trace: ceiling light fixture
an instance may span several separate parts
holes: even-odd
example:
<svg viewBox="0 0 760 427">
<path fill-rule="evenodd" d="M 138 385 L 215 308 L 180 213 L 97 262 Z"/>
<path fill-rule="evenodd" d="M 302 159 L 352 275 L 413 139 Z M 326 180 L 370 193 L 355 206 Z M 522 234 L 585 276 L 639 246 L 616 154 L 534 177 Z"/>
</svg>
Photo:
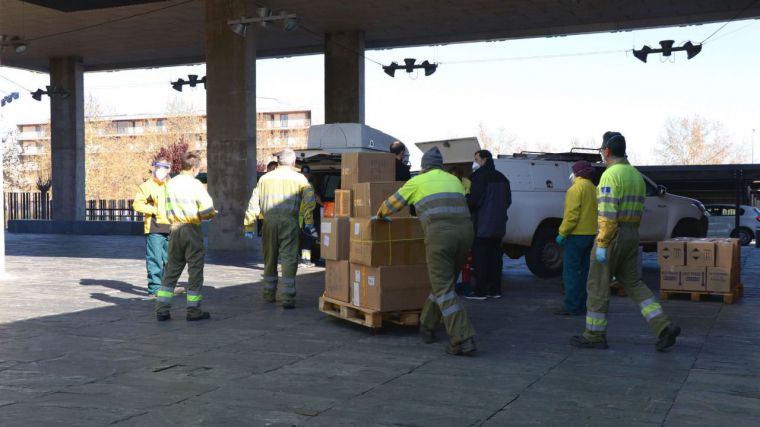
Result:
<svg viewBox="0 0 760 427">
<path fill-rule="evenodd" d="M 425 76 L 429 76 L 436 72 L 438 65 L 437 63 L 431 63 L 426 60 L 419 64 L 416 64 L 416 59 L 412 58 L 406 58 L 403 65 L 393 62 L 389 65 L 382 67 L 385 73 L 391 77 L 395 77 L 395 70 L 404 70 L 408 73 L 412 73 L 416 69 L 424 69 Z"/>
<path fill-rule="evenodd" d="M 256 9 L 257 17 L 249 17 L 251 18 L 242 17 L 236 20 L 228 20 L 227 23 L 235 34 L 245 37 L 247 31 L 247 27 L 251 24 L 258 24 L 262 28 L 267 27 L 270 22 L 282 21 L 282 28 L 286 33 L 295 30 L 298 26 L 298 16 L 283 10 L 277 13 L 273 13 L 271 9 L 262 7 Z"/>
<path fill-rule="evenodd" d="M 20 39 L 18 36 L 0 35 L 0 49 L 7 47 L 12 47 L 17 54 L 21 54 L 25 52 L 28 48 L 28 44 Z"/>
<path fill-rule="evenodd" d="M 647 55 L 655 53 L 660 53 L 665 57 L 671 56 L 673 52 L 680 51 L 687 51 L 687 59 L 692 59 L 700 53 L 702 49 L 702 44 L 695 45 L 690 40 L 679 47 L 673 47 L 675 41 L 671 40 L 663 40 L 658 43 L 662 46 L 658 49 L 654 49 L 648 46 L 644 46 L 638 50 L 634 49 L 633 52 L 634 57 L 645 63 L 647 62 Z"/>
<path fill-rule="evenodd" d="M 32 98 L 38 101 L 41 101 L 43 95 L 47 95 L 52 98 L 53 97 L 59 97 L 66 100 L 70 95 L 70 91 L 66 89 L 55 86 L 46 86 L 46 90 L 38 89 L 32 93 L 31 91 Z"/>
<path fill-rule="evenodd" d="M 200 79 L 198 75 L 190 74 L 187 80 L 180 78 L 176 81 L 170 82 L 173 89 L 177 91 L 182 92 L 184 84 L 194 88 L 199 84 L 203 84 L 205 90 L 206 86 L 206 76 L 201 77 Z"/>
</svg>

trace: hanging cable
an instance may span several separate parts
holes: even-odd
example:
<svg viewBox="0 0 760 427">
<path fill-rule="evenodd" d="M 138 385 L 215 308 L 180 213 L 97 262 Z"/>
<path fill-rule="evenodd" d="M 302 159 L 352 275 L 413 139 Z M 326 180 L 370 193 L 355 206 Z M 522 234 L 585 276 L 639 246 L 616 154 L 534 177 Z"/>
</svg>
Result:
<svg viewBox="0 0 760 427">
<path fill-rule="evenodd" d="M 626 50 L 614 50 L 604 51 L 584 52 L 564 54 L 548 55 L 542 55 L 518 57 L 509 57 L 501 58 L 481 59 L 463 60 L 455 61 L 443 61 L 439 64 L 457 64 L 480 63 L 514 61 L 544 59 L 552 59 L 570 57 L 590 56 L 625 53 L 630 52 L 630 49 Z"/>
<path fill-rule="evenodd" d="M 732 18 L 726 22 L 709 36 L 703 40 L 700 44 L 704 44 L 706 42 L 729 24 L 735 20 L 745 12 L 752 7 L 757 4 L 760 0 L 753 0 L 745 7 Z"/>
<path fill-rule="evenodd" d="M 30 90 L 16 82 L 2 75 L 0 75 L 0 79 L 1 78 L 9 82 L 22 89 L 26 91 L 31 92 Z"/>
</svg>

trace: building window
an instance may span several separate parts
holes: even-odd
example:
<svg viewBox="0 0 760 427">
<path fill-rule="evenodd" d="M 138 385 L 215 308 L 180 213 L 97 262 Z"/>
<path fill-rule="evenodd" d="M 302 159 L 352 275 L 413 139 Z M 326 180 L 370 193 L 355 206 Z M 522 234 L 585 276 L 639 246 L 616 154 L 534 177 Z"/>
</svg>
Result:
<svg viewBox="0 0 760 427">
<path fill-rule="evenodd" d="M 286 114 L 281 114 L 280 117 L 280 127 L 283 128 L 287 128 L 288 126 L 288 115 Z"/>
<path fill-rule="evenodd" d="M 166 130 L 166 120 L 164 119 L 158 119 L 156 122 L 156 128 L 157 130 L 162 132 Z"/>
</svg>

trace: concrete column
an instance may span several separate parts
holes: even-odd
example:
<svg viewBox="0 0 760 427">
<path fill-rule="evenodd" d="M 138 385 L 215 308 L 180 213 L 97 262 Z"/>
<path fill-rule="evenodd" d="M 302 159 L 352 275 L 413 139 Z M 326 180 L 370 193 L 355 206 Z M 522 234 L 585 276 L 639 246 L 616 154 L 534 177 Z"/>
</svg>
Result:
<svg viewBox="0 0 760 427">
<path fill-rule="evenodd" d="M 365 50 L 364 33 L 359 31 L 325 34 L 325 123 L 365 123 L 364 82 L 364 54 Z"/>
<path fill-rule="evenodd" d="M 245 2 L 222 0 L 206 0 L 206 43 L 208 188 L 219 214 L 210 224 L 208 239 L 210 249 L 240 250 L 245 248 L 243 233 L 243 217 L 252 190 L 256 182 L 255 36 L 255 27 L 250 27 L 246 38 L 232 32 L 226 21 L 253 14 L 245 8 Z"/>
<path fill-rule="evenodd" d="M 50 58 L 50 86 L 68 91 L 68 96 L 50 95 L 51 123 L 52 219 L 56 221 L 83 221 L 85 217 L 85 164 L 83 66 L 81 59 L 73 57 Z"/>
</svg>

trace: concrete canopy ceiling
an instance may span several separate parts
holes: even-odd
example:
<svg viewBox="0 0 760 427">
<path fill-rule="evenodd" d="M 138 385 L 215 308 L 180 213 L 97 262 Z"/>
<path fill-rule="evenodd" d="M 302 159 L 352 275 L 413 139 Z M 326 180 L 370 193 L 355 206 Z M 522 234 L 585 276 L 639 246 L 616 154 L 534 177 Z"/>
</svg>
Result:
<svg viewBox="0 0 760 427">
<path fill-rule="evenodd" d="M 250 9 L 265 5 L 274 10 L 286 10 L 299 16 L 302 26 L 289 34 L 275 27 L 257 30 L 257 56 L 261 58 L 323 52 L 323 33 L 364 30 L 367 49 L 571 34 L 702 23 L 729 20 L 741 12 L 741 19 L 760 16 L 760 1 L 744 0 L 400 0 L 260 0 L 249 4 Z M 66 12 L 17 0 L 0 0 L 0 34 L 20 37 L 28 42 L 28 50 L 17 55 L 12 48 L 1 49 L 0 65 L 45 71 L 50 57 L 71 56 L 82 57 L 87 71 L 198 63 L 204 61 L 204 0 L 130 1 L 131 5 Z"/>
</svg>

